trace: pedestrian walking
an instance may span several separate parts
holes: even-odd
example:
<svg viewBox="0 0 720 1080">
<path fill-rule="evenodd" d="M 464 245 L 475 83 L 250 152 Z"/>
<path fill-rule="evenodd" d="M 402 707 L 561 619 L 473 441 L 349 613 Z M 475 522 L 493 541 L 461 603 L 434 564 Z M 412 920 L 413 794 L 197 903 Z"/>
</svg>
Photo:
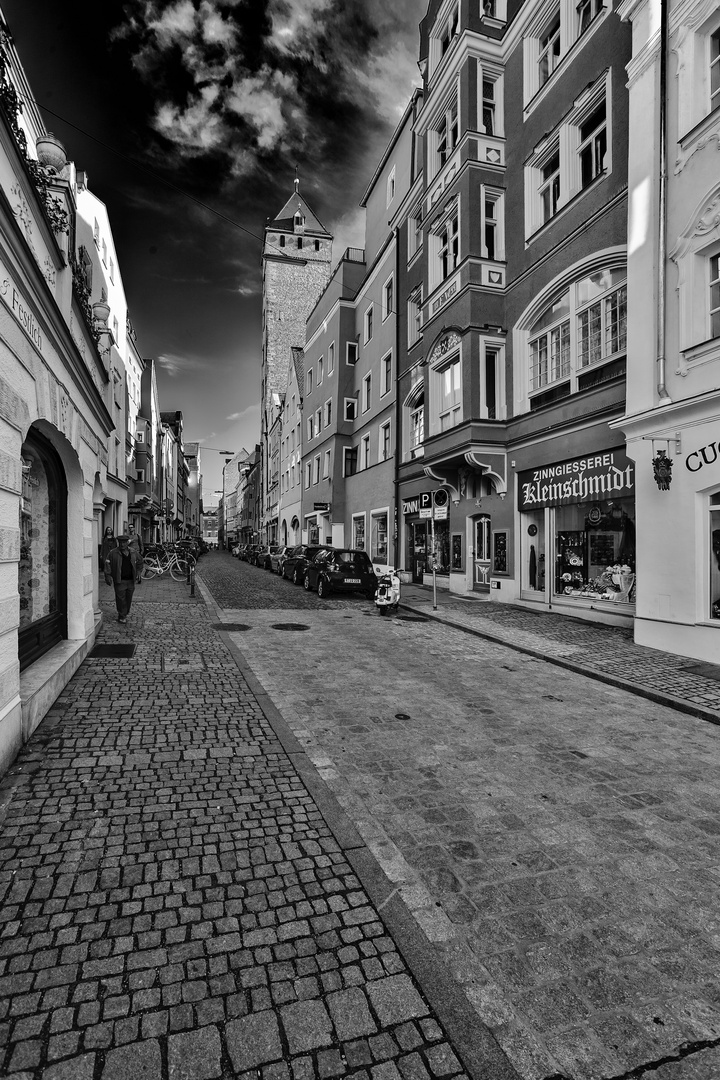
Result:
<svg viewBox="0 0 720 1080">
<path fill-rule="evenodd" d="M 111 549 L 105 564 L 105 579 L 107 583 L 114 585 L 118 622 L 125 623 L 130 610 L 135 587 L 136 568 L 129 547 L 129 538 L 126 534 L 117 538 L 118 542 L 118 547 Z"/>
<path fill-rule="evenodd" d="M 142 539 L 136 532 L 134 525 L 130 524 L 128 527 L 129 535 L 129 547 L 135 569 L 135 583 L 140 585 L 143 562 L 144 549 Z"/>
<path fill-rule="evenodd" d="M 112 549 L 117 547 L 117 541 L 112 526 L 107 526 L 104 532 L 101 546 L 100 557 L 100 564 L 101 568 L 104 566 L 109 554 Z"/>
</svg>

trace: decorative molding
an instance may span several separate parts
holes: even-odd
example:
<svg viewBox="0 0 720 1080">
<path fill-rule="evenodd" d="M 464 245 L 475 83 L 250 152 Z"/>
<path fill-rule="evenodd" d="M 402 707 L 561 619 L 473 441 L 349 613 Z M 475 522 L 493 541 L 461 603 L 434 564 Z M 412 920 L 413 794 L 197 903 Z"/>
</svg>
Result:
<svg viewBox="0 0 720 1080">
<path fill-rule="evenodd" d="M 465 460 L 483 476 L 491 480 L 497 494 L 504 496 L 507 492 L 507 457 L 505 452 L 488 452 L 481 450 L 473 450 L 465 453 Z"/>
<path fill-rule="evenodd" d="M 678 143 L 678 154 L 676 158 L 674 171 L 675 175 L 679 174 L 685 167 L 692 156 L 698 151 L 710 145 L 713 139 L 717 141 L 716 150 L 720 150 L 720 115 L 715 111 L 710 114 L 695 128 L 691 134 Z"/>
<path fill-rule="evenodd" d="M 459 348 L 462 340 L 460 334 L 456 331 L 450 331 L 442 336 L 431 352 L 428 358 L 428 362 L 431 366 L 454 349 Z"/>
</svg>

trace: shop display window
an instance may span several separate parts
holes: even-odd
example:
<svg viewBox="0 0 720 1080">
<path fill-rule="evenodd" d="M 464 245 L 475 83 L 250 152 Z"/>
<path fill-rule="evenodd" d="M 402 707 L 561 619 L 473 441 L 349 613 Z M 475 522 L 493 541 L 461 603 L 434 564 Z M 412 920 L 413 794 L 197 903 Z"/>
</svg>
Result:
<svg viewBox="0 0 720 1080">
<path fill-rule="evenodd" d="M 462 547 L 462 535 L 458 533 L 452 535 L 452 551 L 451 555 L 452 561 L 452 570 L 463 570 Z"/>
<path fill-rule="evenodd" d="M 353 534 L 353 548 L 361 550 L 365 550 L 365 518 L 364 515 L 353 518 L 352 524 Z"/>
<path fill-rule="evenodd" d="M 633 499 L 620 499 L 601 503 L 586 503 L 557 508 L 555 512 L 555 569 L 554 592 L 559 595 L 614 602 L 633 603 L 636 579 L 635 568 L 635 513 Z"/>
<path fill-rule="evenodd" d="M 435 568 L 438 573 L 449 573 L 450 569 L 450 542 L 449 523 L 446 521 L 436 521 L 434 524 L 434 548 L 433 552 L 435 561 Z"/>
<path fill-rule="evenodd" d="M 382 513 L 373 515 L 371 521 L 371 557 L 374 562 L 386 563 L 388 551 L 388 514 L 384 512 Z"/>
<path fill-rule="evenodd" d="M 493 572 L 498 573 L 507 573 L 508 568 L 507 561 L 507 532 L 495 532 L 493 535 L 493 557 L 492 564 Z"/>
<path fill-rule="evenodd" d="M 710 613 L 712 618 L 720 620 L 720 491 L 710 497 L 710 527 L 711 549 L 710 584 Z"/>
</svg>

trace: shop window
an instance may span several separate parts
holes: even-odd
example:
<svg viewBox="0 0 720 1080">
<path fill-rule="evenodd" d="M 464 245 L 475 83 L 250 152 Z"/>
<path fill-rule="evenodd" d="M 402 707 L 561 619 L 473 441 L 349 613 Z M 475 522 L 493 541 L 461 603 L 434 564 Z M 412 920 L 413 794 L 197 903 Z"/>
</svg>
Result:
<svg viewBox="0 0 720 1080">
<path fill-rule="evenodd" d="M 365 550 L 365 514 L 352 516 L 352 545 L 354 549 Z"/>
<path fill-rule="evenodd" d="M 449 525 L 448 521 L 436 521 L 434 524 L 434 534 L 431 533 L 432 554 L 436 572 L 445 574 L 449 574 L 450 568 L 450 538 Z"/>
<path fill-rule="evenodd" d="M 67 636 L 66 605 L 66 539 L 67 489 L 62 465 L 51 445 L 39 435 L 32 433 L 21 448 L 22 484 L 20 507 L 20 558 L 18 566 L 19 617 L 18 644 L 20 669 L 24 669 Z"/>
<path fill-rule="evenodd" d="M 458 533 L 452 534 L 451 545 L 451 570 L 460 571 L 463 569 L 463 550 L 462 535 Z"/>
<path fill-rule="evenodd" d="M 373 513 L 371 517 L 371 551 L 370 553 L 372 561 L 384 564 L 388 562 L 388 515 L 386 511 L 377 513 Z"/>
<path fill-rule="evenodd" d="M 492 542 L 492 569 L 494 573 L 505 574 L 508 572 L 508 534 L 504 531 L 498 531 L 493 533 Z"/>
<path fill-rule="evenodd" d="M 545 512 L 541 510 L 521 515 L 521 591 L 544 595 L 546 582 L 545 525 Z"/>
<path fill-rule="evenodd" d="M 710 612 L 711 618 L 720 620 L 720 492 L 712 495 L 710 499 L 710 536 L 711 554 L 710 577 Z"/>
<path fill-rule="evenodd" d="M 605 503 L 582 504 L 560 507 L 555 510 L 555 561 L 554 592 L 562 595 L 629 603 L 634 601 L 635 581 L 635 548 L 634 501 L 620 499 Z"/>
</svg>

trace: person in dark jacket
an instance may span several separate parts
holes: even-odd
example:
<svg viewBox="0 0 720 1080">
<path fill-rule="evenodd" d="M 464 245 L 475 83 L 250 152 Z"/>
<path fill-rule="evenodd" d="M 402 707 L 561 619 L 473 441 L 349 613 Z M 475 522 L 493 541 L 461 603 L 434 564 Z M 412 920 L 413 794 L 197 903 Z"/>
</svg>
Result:
<svg viewBox="0 0 720 1080">
<path fill-rule="evenodd" d="M 135 578 L 136 570 L 129 546 L 129 537 L 125 535 L 117 538 L 119 546 L 110 551 L 105 564 L 105 579 L 107 583 L 114 585 L 118 622 L 125 623 L 130 610 L 135 587 Z"/>
<path fill-rule="evenodd" d="M 134 525 L 130 524 L 128 527 L 129 535 L 129 547 L 136 573 L 135 582 L 140 585 L 144 553 L 144 547 L 141 536 L 136 531 Z"/>
</svg>

